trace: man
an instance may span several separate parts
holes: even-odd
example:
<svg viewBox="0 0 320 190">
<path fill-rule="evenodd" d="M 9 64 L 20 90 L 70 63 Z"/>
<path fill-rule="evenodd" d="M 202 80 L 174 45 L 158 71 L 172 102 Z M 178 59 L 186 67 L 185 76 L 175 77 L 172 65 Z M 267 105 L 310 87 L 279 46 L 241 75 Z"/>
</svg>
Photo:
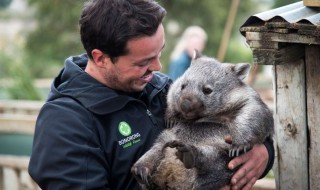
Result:
<svg viewBox="0 0 320 190">
<path fill-rule="evenodd" d="M 131 190 L 138 189 L 138 185 L 130 172 L 130 168 L 137 159 L 150 148 L 156 137 L 165 127 L 164 122 L 165 96 L 171 81 L 164 75 L 156 72 L 161 70 L 160 56 L 165 44 L 164 30 L 161 24 L 166 12 L 162 7 L 152 0 L 90 0 L 85 5 L 80 20 L 80 29 L 81 39 L 87 54 L 68 58 L 63 69 L 53 82 L 49 96 L 39 114 L 36 125 L 33 148 L 29 166 L 29 172 L 32 177 L 42 189 L 94 189 Z M 273 149 L 271 141 L 267 141 L 264 145 L 257 146 L 247 153 L 231 161 L 229 167 L 242 166 L 232 179 L 233 187 L 251 187 L 256 180 L 267 172 L 272 167 L 273 157 Z"/>
</svg>

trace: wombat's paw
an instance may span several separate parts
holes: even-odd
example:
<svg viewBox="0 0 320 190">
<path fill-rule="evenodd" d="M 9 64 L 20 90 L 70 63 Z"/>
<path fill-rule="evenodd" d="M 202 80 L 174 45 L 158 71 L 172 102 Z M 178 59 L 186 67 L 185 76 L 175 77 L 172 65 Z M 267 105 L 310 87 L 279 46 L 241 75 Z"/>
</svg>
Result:
<svg viewBox="0 0 320 190">
<path fill-rule="evenodd" d="M 176 154 L 179 159 L 183 162 L 185 167 L 188 169 L 195 167 L 195 159 L 197 155 L 197 152 L 195 147 L 191 145 L 183 144 L 182 142 L 176 141 L 171 141 L 173 142 L 169 142 L 164 146 L 167 147 L 175 148 L 177 149 L 177 153 Z"/>
<path fill-rule="evenodd" d="M 150 169 L 146 167 L 139 164 L 134 165 L 131 169 L 131 171 L 138 182 L 141 184 L 149 185 L 149 181 L 148 181 L 151 175 Z"/>
<path fill-rule="evenodd" d="M 232 144 L 232 136 L 230 135 L 226 135 L 224 138 L 225 142 L 229 144 Z"/>
<path fill-rule="evenodd" d="M 252 148 L 252 146 L 248 144 L 245 145 L 235 146 L 231 149 L 229 151 L 229 157 L 235 157 L 247 152 Z"/>
</svg>

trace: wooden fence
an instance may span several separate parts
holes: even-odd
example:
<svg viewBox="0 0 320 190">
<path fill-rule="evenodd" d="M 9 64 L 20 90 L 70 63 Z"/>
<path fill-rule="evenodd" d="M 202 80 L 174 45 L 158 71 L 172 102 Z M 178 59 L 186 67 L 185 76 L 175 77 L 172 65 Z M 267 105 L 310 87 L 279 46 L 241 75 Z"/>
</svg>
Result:
<svg viewBox="0 0 320 190">
<path fill-rule="evenodd" d="M 32 101 L 12 101 L 7 100 L 3 101 L 0 101 L 0 133 L 5 134 L 33 134 L 36 118 L 41 107 L 44 102 Z M 22 156 L 8 155 L 0 154 L 0 190 L 35 190 L 40 189 L 33 181 L 28 174 L 27 170 L 29 161 L 29 156 Z"/>
</svg>

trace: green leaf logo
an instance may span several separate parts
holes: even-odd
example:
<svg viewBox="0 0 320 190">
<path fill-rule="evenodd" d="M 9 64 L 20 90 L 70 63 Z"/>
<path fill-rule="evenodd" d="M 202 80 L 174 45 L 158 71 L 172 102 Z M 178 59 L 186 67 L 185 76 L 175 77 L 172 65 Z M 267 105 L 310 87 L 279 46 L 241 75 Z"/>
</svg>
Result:
<svg viewBox="0 0 320 190">
<path fill-rule="evenodd" d="M 127 123 L 123 121 L 119 123 L 118 129 L 121 135 L 122 134 L 124 136 L 128 136 L 130 135 L 132 131 L 131 132 L 131 128 L 128 123 Z"/>
</svg>

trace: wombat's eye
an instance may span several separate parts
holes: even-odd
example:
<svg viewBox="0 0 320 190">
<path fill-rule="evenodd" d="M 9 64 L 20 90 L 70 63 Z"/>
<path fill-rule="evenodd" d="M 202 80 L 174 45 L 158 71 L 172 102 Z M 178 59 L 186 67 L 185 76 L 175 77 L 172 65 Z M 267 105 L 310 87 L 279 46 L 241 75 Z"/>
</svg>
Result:
<svg viewBox="0 0 320 190">
<path fill-rule="evenodd" d="M 186 84 L 182 84 L 181 86 L 181 90 L 183 90 L 186 86 Z"/>
<path fill-rule="evenodd" d="M 210 87 L 204 86 L 202 89 L 203 93 L 207 95 L 212 93 L 213 91 Z"/>
</svg>

